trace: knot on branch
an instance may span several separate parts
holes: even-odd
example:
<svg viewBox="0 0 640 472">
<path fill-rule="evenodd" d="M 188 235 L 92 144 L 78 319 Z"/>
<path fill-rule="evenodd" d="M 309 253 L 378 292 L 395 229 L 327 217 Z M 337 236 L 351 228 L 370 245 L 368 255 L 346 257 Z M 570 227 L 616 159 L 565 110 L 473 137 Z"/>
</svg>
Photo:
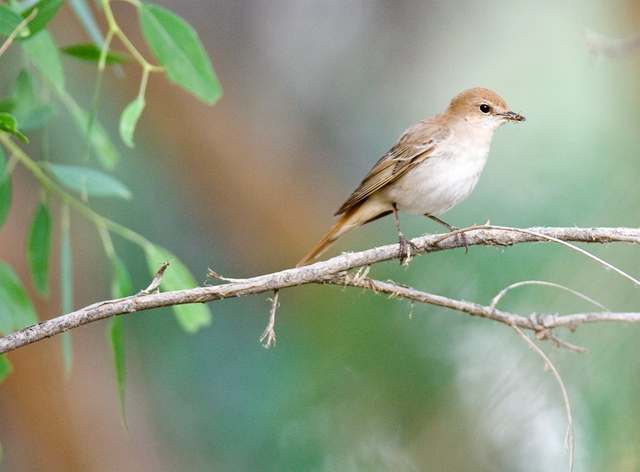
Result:
<svg viewBox="0 0 640 472">
<path fill-rule="evenodd" d="M 555 316 L 546 314 L 542 314 L 533 312 L 528 318 L 531 324 L 531 328 L 534 332 L 534 338 L 542 341 L 551 339 L 554 337 L 555 321 Z"/>
</svg>

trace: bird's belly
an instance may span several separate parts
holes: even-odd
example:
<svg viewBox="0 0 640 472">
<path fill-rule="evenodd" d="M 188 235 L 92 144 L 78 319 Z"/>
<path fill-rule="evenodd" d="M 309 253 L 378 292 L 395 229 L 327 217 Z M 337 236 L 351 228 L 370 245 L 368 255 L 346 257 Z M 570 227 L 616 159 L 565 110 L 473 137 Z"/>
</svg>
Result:
<svg viewBox="0 0 640 472">
<path fill-rule="evenodd" d="M 488 149 L 461 156 L 456 156 L 450 153 L 430 157 L 403 176 L 393 185 L 381 190 L 387 192 L 387 198 L 396 203 L 399 210 L 405 213 L 414 215 L 423 214 L 435 215 L 444 213 L 467 198 L 477 184 L 480 174 L 486 162 L 488 154 Z"/>
</svg>

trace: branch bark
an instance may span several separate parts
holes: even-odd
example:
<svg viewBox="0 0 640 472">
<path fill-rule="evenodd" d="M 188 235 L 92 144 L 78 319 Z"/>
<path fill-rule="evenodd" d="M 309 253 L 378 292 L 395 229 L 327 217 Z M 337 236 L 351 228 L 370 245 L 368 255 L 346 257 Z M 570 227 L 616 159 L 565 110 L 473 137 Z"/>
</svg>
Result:
<svg viewBox="0 0 640 472">
<path fill-rule="evenodd" d="M 527 317 L 498 310 L 491 306 L 486 306 L 427 293 L 390 282 L 384 282 L 368 278 L 365 273 L 348 273 L 352 269 L 394 259 L 398 256 L 398 243 L 355 253 L 346 253 L 323 262 L 246 279 L 230 279 L 219 277 L 213 271 L 209 274 L 228 283 L 162 293 L 142 293 L 124 298 L 99 302 L 65 315 L 45 321 L 0 338 L 0 355 L 21 347 L 89 323 L 114 316 L 162 307 L 191 303 L 206 303 L 216 300 L 257 294 L 311 283 L 353 286 L 438 306 L 494 320 L 508 325 L 534 331 L 537 339 L 551 339 L 563 347 L 579 349 L 560 340 L 554 335 L 554 329 L 560 327 L 575 329 L 584 323 L 607 321 L 616 321 L 625 323 L 640 322 L 640 313 L 613 313 L 603 311 L 562 316 L 533 314 Z M 630 228 L 537 228 L 521 229 L 484 225 L 466 228 L 452 233 L 427 235 L 411 240 L 417 249 L 412 251 L 415 255 L 475 245 L 494 246 L 511 246 L 519 243 L 549 241 L 570 241 L 588 243 L 604 243 L 621 242 L 640 243 L 640 229 Z M 465 239 L 459 236 L 464 231 Z"/>
</svg>

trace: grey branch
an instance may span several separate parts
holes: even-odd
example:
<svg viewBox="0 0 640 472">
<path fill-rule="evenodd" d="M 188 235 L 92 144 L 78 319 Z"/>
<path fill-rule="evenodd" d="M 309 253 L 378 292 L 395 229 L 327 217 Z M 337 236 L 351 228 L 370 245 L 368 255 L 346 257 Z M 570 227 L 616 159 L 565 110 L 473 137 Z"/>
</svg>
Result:
<svg viewBox="0 0 640 472">
<path fill-rule="evenodd" d="M 257 294 L 307 284 L 332 284 L 358 287 L 451 309 L 533 331 L 537 339 L 551 339 L 562 347 L 575 348 L 554 336 L 554 328 L 566 327 L 572 330 L 584 323 L 607 321 L 616 321 L 625 323 L 640 322 L 640 313 L 614 313 L 603 311 L 562 316 L 534 314 L 525 316 L 504 312 L 491 307 L 431 294 L 393 283 L 374 280 L 366 277 L 366 273 L 350 273 L 349 270 L 397 258 L 399 246 L 394 244 L 355 253 L 346 253 L 323 262 L 246 279 L 224 279 L 211 271 L 211 275 L 228 283 L 162 293 L 141 293 L 129 297 L 96 303 L 71 313 L 45 321 L 0 338 L 0 355 L 15 349 L 89 323 L 114 316 L 157 308 L 192 303 L 206 303 L 211 301 Z M 604 243 L 621 242 L 640 243 L 640 229 L 628 228 L 545 228 L 541 227 L 525 229 L 505 228 L 486 225 L 467 228 L 452 233 L 427 235 L 411 240 L 417 249 L 411 249 L 415 255 L 475 245 L 496 246 L 510 246 L 518 243 L 556 240 L 589 243 Z M 465 232 L 466 238 L 460 237 L 459 232 Z"/>
</svg>

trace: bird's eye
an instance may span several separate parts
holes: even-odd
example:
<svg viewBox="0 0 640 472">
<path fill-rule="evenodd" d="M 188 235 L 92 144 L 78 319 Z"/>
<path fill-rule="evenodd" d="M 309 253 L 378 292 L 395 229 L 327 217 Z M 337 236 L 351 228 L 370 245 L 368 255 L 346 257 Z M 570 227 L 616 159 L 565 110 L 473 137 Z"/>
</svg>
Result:
<svg viewBox="0 0 640 472">
<path fill-rule="evenodd" d="M 483 113 L 486 114 L 490 112 L 491 108 L 490 106 L 486 104 L 483 104 L 479 106 L 479 110 Z"/>
</svg>

